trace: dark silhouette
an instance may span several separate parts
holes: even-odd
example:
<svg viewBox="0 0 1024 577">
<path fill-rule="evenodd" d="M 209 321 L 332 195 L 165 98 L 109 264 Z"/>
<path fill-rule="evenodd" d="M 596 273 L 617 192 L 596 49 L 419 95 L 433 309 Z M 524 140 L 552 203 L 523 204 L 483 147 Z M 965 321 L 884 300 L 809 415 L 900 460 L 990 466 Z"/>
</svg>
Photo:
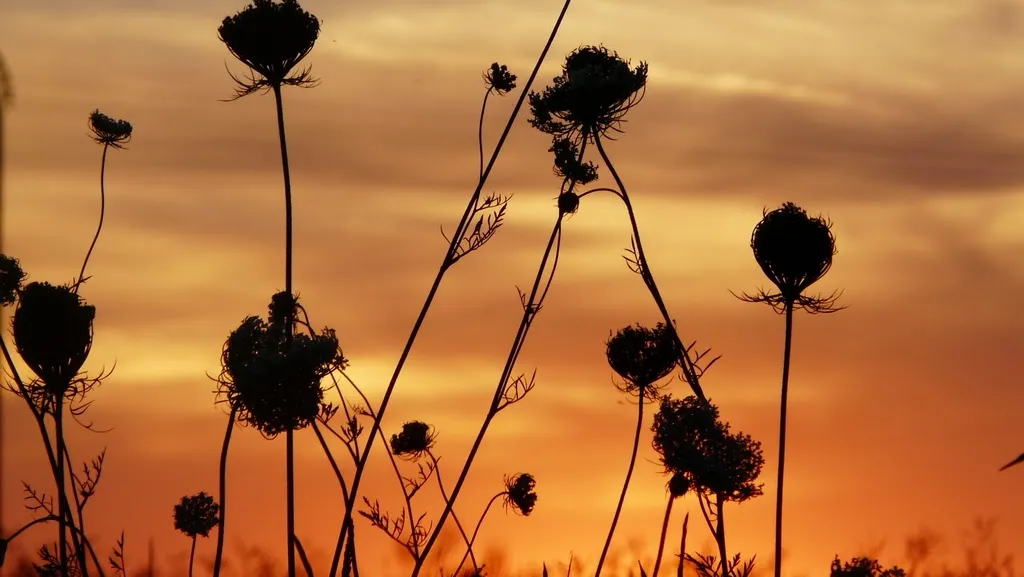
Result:
<svg viewBox="0 0 1024 577">
<path fill-rule="evenodd" d="M 201 491 L 197 495 L 182 497 L 180 503 L 174 506 L 174 528 L 191 539 L 191 543 L 189 559 L 189 577 L 192 577 L 196 542 L 197 536 L 208 537 L 209 533 L 218 523 L 219 506 L 212 497 Z"/>
<path fill-rule="evenodd" d="M 830 577 L 906 577 L 904 570 L 895 566 L 885 570 L 878 561 L 873 559 L 862 557 L 858 557 L 849 562 L 841 563 L 837 555 L 831 565 Z"/>
<path fill-rule="evenodd" d="M 1001 471 L 1005 470 L 1013 466 L 1024 462 L 1024 453 L 1017 457 L 1017 458 L 1000 468 L 1000 472 Z"/>
</svg>

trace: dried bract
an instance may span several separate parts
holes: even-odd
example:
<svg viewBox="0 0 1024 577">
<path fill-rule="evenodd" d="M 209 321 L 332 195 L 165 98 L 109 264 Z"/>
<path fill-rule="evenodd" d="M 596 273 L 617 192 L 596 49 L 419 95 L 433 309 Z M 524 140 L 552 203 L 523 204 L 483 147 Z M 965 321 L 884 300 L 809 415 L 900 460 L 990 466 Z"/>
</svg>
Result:
<svg viewBox="0 0 1024 577">
<path fill-rule="evenodd" d="M 174 506 L 174 527 L 187 536 L 193 538 L 197 536 L 208 537 L 209 533 L 219 522 L 219 506 L 212 497 L 203 491 L 193 496 L 182 497 L 180 503 Z"/>
<path fill-rule="evenodd" d="M 515 89 L 517 76 L 509 71 L 506 65 L 500 65 L 497 62 L 493 63 L 488 71 L 484 73 L 484 80 L 489 89 L 500 95 L 503 95 Z"/>
<path fill-rule="evenodd" d="M 580 158 L 580 147 L 567 138 L 555 137 L 549 151 L 554 154 L 554 173 L 558 176 L 571 182 L 586 185 L 598 179 L 597 166 L 590 162 L 583 162 Z"/>
<path fill-rule="evenodd" d="M 131 140 L 133 128 L 130 122 L 125 120 L 115 119 L 102 113 L 97 109 L 92 112 L 89 117 L 89 125 L 93 140 L 100 144 L 102 144 L 116 148 L 121 148 Z"/>
<path fill-rule="evenodd" d="M 406 460 L 416 460 L 433 447 L 436 437 L 436 432 L 432 431 L 430 425 L 420 421 L 404 422 L 401 432 L 391 436 L 390 445 L 393 453 Z"/>
<path fill-rule="evenodd" d="M 47 283 L 33 282 L 23 288 L 12 321 L 15 347 L 25 362 L 43 381 L 48 392 L 55 395 L 64 394 L 88 357 L 92 344 L 95 307 L 87 304 L 72 288 L 65 286 L 54 286 Z"/>
<path fill-rule="evenodd" d="M 670 374 L 677 364 L 679 356 L 675 341 L 667 326 L 659 322 L 653 330 L 640 325 L 624 327 L 607 341 L 606 356 L 609 364 L 614 371 L 626 381 L 626 392 L 653 397 L 656 391 L 651 385 Z"/>
<path fill-rule="evenodd" d="M 22 288 L 22 283 L 26 275 L 22 269 L 18 260 L 0 253 L 0 306 L 5 306 L 14 304 Z"/>
<path fill-rule="evenodd" d="M 534 490 L 536 485 L 536 481 L 532 475 L 527 473 L 524 473 L 505 478 L 505 489 L 504 504 L 506 508 L 511 507 L 516 511 L 524 516 L 529 516 L 534 507 L 537 500 L 537 496 Z"/>
</svg>

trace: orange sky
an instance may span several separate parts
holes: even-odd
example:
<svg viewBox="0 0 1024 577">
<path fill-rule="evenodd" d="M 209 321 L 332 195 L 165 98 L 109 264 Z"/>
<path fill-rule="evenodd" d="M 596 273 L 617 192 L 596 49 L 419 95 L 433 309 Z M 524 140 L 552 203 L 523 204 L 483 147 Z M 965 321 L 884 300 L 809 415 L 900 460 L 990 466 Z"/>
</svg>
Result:
<svg viewBox="0 0 1024 577">
<path fill-rule="evenodd" d="M 749 233 L 764 209 L 791 200 L 832 218 L 840 254 L 818 290 L 843 289 L 848 310 L 833 316 L 797 316 L 791 386 L 786 501 L 786 574 L 822 576 L 833 556 L 875 552 L 889 563 L 902 562 L 904 537 L 926 527 L 946 535 L 953 562 L 974 519 L 995 517 L 1002 550 L 1024 555 L 1024 470 L 995 471 L 1024 448 L 1024 390 L 1020 385 L 1024 314 L 1014 300 L 1024 293 L 1024 74 L 1024 4 L 1016 0 L 817 0 L 576 0 L 535 89 L 548 84 L 568 50 L 597 42 L 651 66 L 646 98 L 628 117 L 625 135 L 607 147 L 631 191 L 653 271 L 683 334 L 724 355 L 702 383 L 730 423 L 764 442 L 764 497 L 728 509 L 730 548 L 771 564 L 782 320 L 767 308 L 738 302 L 728 291 L 752 290 L 765 282 L 749 251 Z M 130 561 L 142 562 L 150 537 L 167 566 L 183 572 L 189 543 L 172 529 L 172 506 L 182 495 L 214 490 L 225 415 L 212 394 L 223 338 L 247 315 L 264 313 L 270 294 L 282 288 L 283 203 L 272 96 L 254 96 L 229 104 L 228 52 L 215 36 L 221 18 L 245 6 L 236 0 L 62 1 L 2 6 L 0 45 L 16 83 L 17 100 L 8 117 L 4 251 L 19 258 L 33 280 L 64 282 L 76 274 L 97 221 L 100 147 L 87 139 L 86 116 L 95 108 L 136 125 L 130 149 L 109 154 L 107 220 L 82 294 L 99 309 L 89 370 L 117 366 L 96 396 L 91 418 L 109 434 L 74 433 L 71 444 L 79 460 L 107 446 L 109 463 L 88 523 L 105 550 L 124 528 Z M 321 38 L 309 58 L 321 87 L 284 90 L 295 203 L 295 285 L 315 324 L 336 327 L 354 379 L 378 399 L 446 247 L 437 228 L 452 229 L 474 185 L 481 71 L 498 59 L 525 80 L 561 3 L 557 0 L 458 2 L 308 0 L 302 5 L 324 20 Z M 539 501 L 531 518 L 495 513 L 481 534 L 486 547 L 503 549 L 507 566 L 532 568 L 574 555 L 593 563 L 601 549 L 629 457 L 635 413 L 613 386 L 603 347 L 611 329 L 660 320 L 647 292 L 619 258 L 630 240 L 625 213 L 611 198 L 589 197 L 566 224 L 558 276 L 517 368 L 537 371 L 537 390 L 497 419 L 457 508 L 471 524 L 507 474 L 526 470 L 537 477 Z M 514 195 L 505 226 L 485 249 L 460 263 L 446 278 L 384 423 L 390 433 L 406 419 L 423 419 L 437 426 L 445 483 L 453 483 L 484 412 L 520 314 L 515 288 L 530 283 L 556 212 L 548 137 L 529 127 L 522 115 L 485 190 Z M 235 435 L 230 464 L 229 543 L 284 556 L 283 445 L 246 428 Z M 334 546 L 341 496 L 311 432 L 299 434 L 299 537 L 320 559 Z M 664 482 L 646 434 L 616 540 L 627 564 L 655 544 L 665 501 Z M 28 412 L 8 396 L 4 411 L 4 528 L 26 521 L 19 480 L 47 486 Z M 372 460 L 365 490 L 397 506 L 395 481 L 382 454 Z M 379 563 L 396 555 L 363 523 L 364 565 L 389 574 Z M 493 100 L 485 139 L 492 143 L 515 100 Z M 692 496 L 678 504 L 669 543 L 676 543 L 683 511 L 700 516 Z M 710 540 L 705 526 L 692 522 L 690 544 L 697 549 Z M 213 540 L 200 543 L 200 559 L 213 556 Z"/>
</svg>

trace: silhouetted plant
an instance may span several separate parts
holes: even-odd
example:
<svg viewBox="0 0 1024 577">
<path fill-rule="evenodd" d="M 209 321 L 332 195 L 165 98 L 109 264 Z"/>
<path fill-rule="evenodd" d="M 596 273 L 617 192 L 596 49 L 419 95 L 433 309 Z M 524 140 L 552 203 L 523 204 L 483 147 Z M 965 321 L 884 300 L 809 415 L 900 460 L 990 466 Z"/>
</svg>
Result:
<svg viewBox="0 0 1024 577">
<path fill-rule="evenodd" d="M 455 571 L 452 575 L 459 575 L 467 559 L 473 556 L 472 549 L 482 525 L 492 505 L 500 498 L 506 511 L 510 509 L 522 516 L 529 516 L 532 512 L 537 500 L 537 496 L 535 491 L 536 483 L 535 477 L 527 472 L 504 477 L 504 490 L 494 495 L 487 503 L 467 544 L 467 550 Z M 473 558 L 474 572 L 479 573 L 483 566 L 477 567 L 476 560 Z"/>
<path fill-rule="evenodd" d="M 863 557 L 858 557 L 849 562 L 841 563 L 838 555 L 833 561 L 831 565 L 830 577 L 905 577 L 906 573 L 901 568 L 894 566 L 888 569 L 883 569 L 882 565 L 875 559 Z"/>
<path fill-rule="evenodd" d="M 812 313 L 829 313 L 841 310 L 836 304 L 839 294 L 835 292 L 826 297 L 812 297 L 803 294 L 805 290 L 824 276 L 831 267 L 833 257 L 836 253 L 835 240 L 827 220 L 820 217 L 809 217 L 805 210 L 790 202 L 770 212 L 765 209 L 762 220 L 753 229 L 751 244 L 755 259 L 764 273 L 778 289 L 777 294 L 761 290 L 755 295 L 744 294 L 741 298 L 748 302 L 760 302 L 768 304 L 777 312 L 785 315 L 785 340 L 784 344 L 780 417 L 780 440 L 775 533 L 775 577 L 781 577 L 783 498 L 789 375 L 792 341 L 793 311 L 798 307 Z"/>
<path fill-rule="evenodd" d="M 674 342 L 663 324 L 659 323 L 653 330 L 642 326 L 628 326 L 618 331 L 606 344 L 606 357 L 610 367 L 625 381 L 619 390 L 636 397 L 638 401 L 637 422 L 628 468 L 620 495 L 596 570 L 595 577 L 600 576 L 621 512 L 634 468 L 642 430 L 644 401 L 657 399 L 658 393 L 657 382 L 670 374 L 676 366 L 678 358 Z"/>
<path fill-rule="evenodd" d="M 686 475 L 677 471 L 671 476 L 669 481 L 666 486 L 668 493 L 668 498 L 660 536 L 658 549 L 655 560 L 655 565 L 653 570 L 652 577 L 656 577 L 659 573 L 668 527 L 670 521 L 673 504 L 676 499 L 684 496 L 690 490 L 690 482 Z M 686 553 L 681 546 L 680 555 Z"/>
<path fill-rule="evenodd" d="M 1024 453 L 1023 453 L 1012 461 L 1000 468 L 1000 472 L 1001 471 L 1005 470 L 1013 466 L 1024 462 Z"/>
<path fill-rule="evenodd" d="M 430 426 L 420 421 L 412 421 L 404 424 L 400 433 L 392 436 L 390 441 L 391 449 L 395 455 L 411 460 L 416 460 L 432 448 L 437 434 L 432 431 Z"/>
<path fill-rule="evenodd" d="M 20 265 L 19 260 L 0 253 L 0 306 L 7 306 L 15 303 L 22 288 L 23 282 L 26 276 Z"/>
<path fill-rule="evenodd" d="M 174 528 L 191 539 L 191 545 L 189 559 L 189 577 L 192 577 L 196 542 L 197 536 L 208 537 L 209 533 L 219 522 L 218 517 L 219 507 L 212 497 L 203 492 L 190 496 L 182 497 L 180 503 L 174 506 Z"/>
</svg>

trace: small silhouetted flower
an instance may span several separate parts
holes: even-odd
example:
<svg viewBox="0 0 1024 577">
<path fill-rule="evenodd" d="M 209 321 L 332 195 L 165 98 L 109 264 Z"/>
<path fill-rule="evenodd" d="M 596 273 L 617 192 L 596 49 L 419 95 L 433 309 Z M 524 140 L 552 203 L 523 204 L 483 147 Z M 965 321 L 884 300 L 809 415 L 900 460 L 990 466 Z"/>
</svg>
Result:
<svg viewBox="0 0 1024 577">
<path fill-rule="evenodd" d="M 835 239 L 830 229 L 830 223 L 822 217 L 809 217 L 805 210 L 789 201 L 777 209 L 764 212 L 762 220 L 755 226 L 750 240 L 755 259 L 764 273 L 780 292 L 773 294 L 744 295 L 744 300 L 769 303 L 778 310 L 784 311 L 787 304 L 800 306 L 811 312 L 831 312 L 839 309 L 833 306 L 837 297 L 836 293 L 824 298 L 805 296 L 803 292 L 827 273 L 836 253 Z"/>
<path fill-rule="evenodd" d="M 645 62 L 631 69 L 629 63 L 603 47 L 585 46 L 571 52 L 566 58 L 561 75 L 553 79 L 553 84 L 539 93 L 531 93 L 529 97 L 532 114 L 531 125 L 545 133 L 566 137 L 575 142 L 602 136 L 609 130 L 619 131 L 618 127 L 627 111 L 641 100 L 646 83 L 648 66 Z"/>
<path fill-rule="evenodd" d="M 677 472 L 672 475 L 667 485 L 670 495 L 674 498 L 684 496 L 689 491 L 690 485 L 690 481 L 684 473 Z"/>
<path fill-rule="evenodd" d="M 606 356 L 609 364 L 614 371 L 626 381 L 626 392 L 652 397 L 656 392 L 651 385 L 671 373 L 678 360 L 678 351 L 671 333 L 665 323 L 658 323 L 653 330 L 640 325 L 624 327 L 607 341 Z"/>
<path fill-rule="evenodd" d="M 223 372 L 220 380 L 221 390 L 240 422 L 251 424 L 267 437 L 273 437 L 285 431 L 301 429 L 313 422 L 321 410 L 323 395 L 321 380 L 333 370 L 346 367 L 347 361 L 338 350 L 338 341 L 333 329 L 324 329 L 320 335 L 292 334 L 275 323 L 268 323 L 258 317 L 247 317 L 228 337 L 222 356 Z M 271 304 L 272 317 L 280 314 L 280 310 Z M 288 300 L 277 297 L 276 306 Z"/>
<path fill-rule="evenodd" d="M 485 82 L 489 89 L 500 95 L 505 94 L 515 89 L 517 76 L 509 71 L 506 65 L 499 65 L 496 61 L 484 75 Z"/>
<path fill-rule="evenodd" d="M 580 148 L 568 138 L 556 137 L 548 151 L 554 153 L 554 173 L 558 176 L 573 182 L 584 185 L 592 182 L 598 178 L 596 165 L 590 162 L 582 162 L 580 158 Z"/>
<path fill-rule="evenodd" d="M 12 321 L 14 339 L 17 350 L 26 363 L 43 381 L 47 391 L 53 394 L 64 394 L 88 357 L 92 344 L 95 307 L 87 304 L 72 288 L 65 286 L 54 286 L 47 283 L 33 282 L 23 287 Z"/>
<path fill-rule="evenodd" d="M 537 496 L 534 490 L 536 483 L 534 478 L 531 474 L 524 473 L 505 478 L 505 486 L 504 505 L 507 507 L 511 506 L 515 510 L 524 516 L 528 516 L 532 511 L 537 500 Z"/>
<path fill-rule="evenodd" d="M 557 203 L 560 213 L 565 214 L 574 214 L 578 209 L 580 200 L 578 195 L 571 191 L 567 191 L 560 194 L 557 199 Z"/>
<path fill-rule="evenodd" d="M 390 443 L 392 452 L 402 458 L 409 460 L 417 459 L 432 448 L 436 438 L 436 434 L 427 423 L 419 421 L 411 421 L 403 424 L 401 432 L 391 436 Z"/>
<path fill-rule="evenodd" d="M 125 120 L 115 119 L 102 113 L 97 109 L 92 112 L 89 117 L 89 126 L 92 133 L 92 138 L 98 143 L 117 148 L 121 148 L 131 140 L 132 132 L 133 128 L 130 122 Z"/>
<path fill-rule="evenodd" d="M 740 502 L 762 494 L 761 486 L 754 484 L 764 464 L 760 443 L 741 433 L 731 434 L 729 424 L 720 421 L 717 407 L 710 403 L 702 401 L 692 395 L 680 400 L 667 396 L 662 399 L 661 406 L 652 426 L 654 448 L 659 454 L 666 472 L 676 475 L 683 475 L 689 482 L 689 488 L 718 495 L 722 500 Z"/>
<path fill-rule="evenodd" d="M 12 304 L 16 301 L 18 295 L 21 290 L 23 281 L 26 276 L 20 265 L 19 261 L 15 258 L 0 253 L 0 306 L 4 306 Z"/>
<path fill-rule="evenodd" d="M 296 0 L 284 0 L 278 3 L 273 0 L 254 0 L 251 4 L 236 14 L 225 18 L 218 30 L 219 38 L 239 61 L 248 66 L 252 73 L 249 78 L 243 80 L 233 77 L 239 85 L 238 97 L 261 90 L 288 85 L 308 86 L 315 82 L 309 77 L 309 68 L 289 77 L 294 68 L 312 49 L 319 35 L 320 23 L 316 17 L 302 9 Z"/>
<path fill-rule="evenodd" d="M 212 497 L 203 491 L 193 496 L 182 497 L 180 503 L 174 506 L 174 527 L 187 536 L 193 538 L 197 536 L 208 537 L 209 533 L 219 522 L 219 506 Z"/>
</svg>

